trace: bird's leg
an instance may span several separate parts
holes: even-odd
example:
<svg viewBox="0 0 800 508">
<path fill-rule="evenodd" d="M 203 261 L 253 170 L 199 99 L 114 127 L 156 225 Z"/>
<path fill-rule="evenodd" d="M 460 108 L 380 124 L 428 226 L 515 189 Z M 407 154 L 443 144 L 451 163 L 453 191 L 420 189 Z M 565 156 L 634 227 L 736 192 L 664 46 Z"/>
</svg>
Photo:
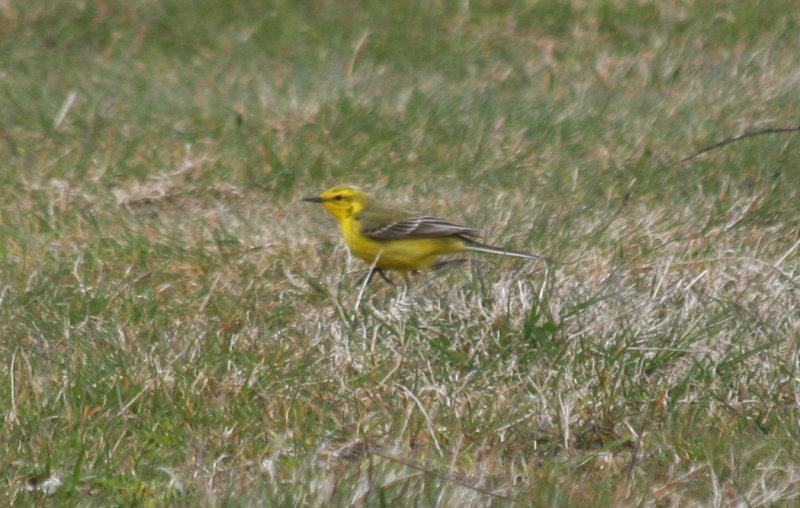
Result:
<svg viewBox="0 0 800 508">
<path fill-rule="evenodd" d="M 379 268 L 375 268 L 374 270 L 373 268 L 373 273 L 378 273 L 382 279 L 389 283 L 390 285 L 395 286 L 395 283 L 390 279 L 386 276 L 383 270 Z"/>
<path fill-rule="evenodd" d="M 371 268 L 364 276 L 359 279 L 356 285 L 361 285 L 363 284 L 368 285 L 371 281 L 376 272 L 380 277 L 393 286 L 395 286 L 394 282 L 389 279 L 385 274 L 383 270 L 379 268 Z"/>
</svg>

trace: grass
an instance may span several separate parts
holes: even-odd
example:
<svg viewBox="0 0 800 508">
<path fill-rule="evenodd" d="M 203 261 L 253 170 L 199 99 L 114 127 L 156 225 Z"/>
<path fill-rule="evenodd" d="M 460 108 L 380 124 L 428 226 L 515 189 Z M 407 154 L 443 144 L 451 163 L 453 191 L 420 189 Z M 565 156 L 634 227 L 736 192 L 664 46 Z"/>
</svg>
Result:
<svg viewBox="0 0 800 508">
<path fill-rule="evenodd" d="M 753 10 L 752 2 L 541 1 L 384 3 L 340 2 L 32 2 L 0 6 L 0 275 L 0 415 L 0 500 L 8 505 L 406 506 L 576 506 L 793 505 L 800 485 L 798 254 L 798 134 L 793 132 L 745 138 L 682 163 L 682 158 L 723 139 L 754 129 L 796 127 L 800 105 L 798 12 L 792 0 Z M 356 309 L 361 262 L 349 258 L 328 216 L 298 198 L 338 183 L 352 183 L 458 221 L 484 227 L 488 242 L 547 255 L 552 269 L 500 258 L 420 275 L 406 292 L 375 280 Z"/>
</svg>

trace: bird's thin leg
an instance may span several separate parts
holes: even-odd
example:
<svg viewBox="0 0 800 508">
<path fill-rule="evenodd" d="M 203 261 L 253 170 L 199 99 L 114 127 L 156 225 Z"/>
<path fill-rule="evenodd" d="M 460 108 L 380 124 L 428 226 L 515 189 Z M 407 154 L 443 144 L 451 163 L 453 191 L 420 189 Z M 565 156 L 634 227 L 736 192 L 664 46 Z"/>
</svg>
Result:
<svg viewBox="0 0 800 508">
<path fill-rule="evenodd" d="M 359 279 L 356 285 L 368 285 L 371 281 L 376 273 L 384 280 L 393 286 L 395 286 L 395 283 L 387 277 L 382 269 L 378 268 L 371 268 L 364 276 Z"/>
<path fill-rule="evenodd" d="M 395 286 L 395 283 L 390 279 L 386 276 L 383 270 L 379 268 L 375 268 L 374 270 L 373 268 L 373 273 L 378 273 L 382 279 L 389 283 L 390 285 Z"/>
</svg>

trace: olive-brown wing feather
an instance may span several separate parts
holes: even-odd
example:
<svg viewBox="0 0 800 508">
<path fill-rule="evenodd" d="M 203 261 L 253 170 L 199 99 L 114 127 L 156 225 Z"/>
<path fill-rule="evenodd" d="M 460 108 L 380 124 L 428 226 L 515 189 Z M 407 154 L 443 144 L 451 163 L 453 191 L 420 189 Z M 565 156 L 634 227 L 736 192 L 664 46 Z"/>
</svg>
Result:
<svg viewBox="0 0 800 508">
<path fill-rule="evenodd" d="M 447 221 L 431 216 L 423 215 L 411 217 L 402 220 L 375 225 L 369 228 L 365 227 L 362 233 L 369 238 L 380 240 L 391 240 L 415 238 L 431 238 L 458 235 L 471 240 L 480 236 L 480 230 L 469 227 L 456 225 Z"/>
</svg>

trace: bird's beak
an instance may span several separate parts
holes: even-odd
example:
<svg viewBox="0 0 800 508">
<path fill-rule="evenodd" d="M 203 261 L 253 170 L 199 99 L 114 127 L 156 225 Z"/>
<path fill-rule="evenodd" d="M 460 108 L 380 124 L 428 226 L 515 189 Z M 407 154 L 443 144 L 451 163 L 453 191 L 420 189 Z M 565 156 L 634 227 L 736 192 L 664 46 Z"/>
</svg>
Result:
<svg viewBox="0 0 800 508">
<path fill-rule="evenodd" d="M 305 201 L 317 203 L 322 203 L 323 201 L 323 199 L 317 196 L 309 196 L 304 198 L 301 200 Z"/>
</svg>

